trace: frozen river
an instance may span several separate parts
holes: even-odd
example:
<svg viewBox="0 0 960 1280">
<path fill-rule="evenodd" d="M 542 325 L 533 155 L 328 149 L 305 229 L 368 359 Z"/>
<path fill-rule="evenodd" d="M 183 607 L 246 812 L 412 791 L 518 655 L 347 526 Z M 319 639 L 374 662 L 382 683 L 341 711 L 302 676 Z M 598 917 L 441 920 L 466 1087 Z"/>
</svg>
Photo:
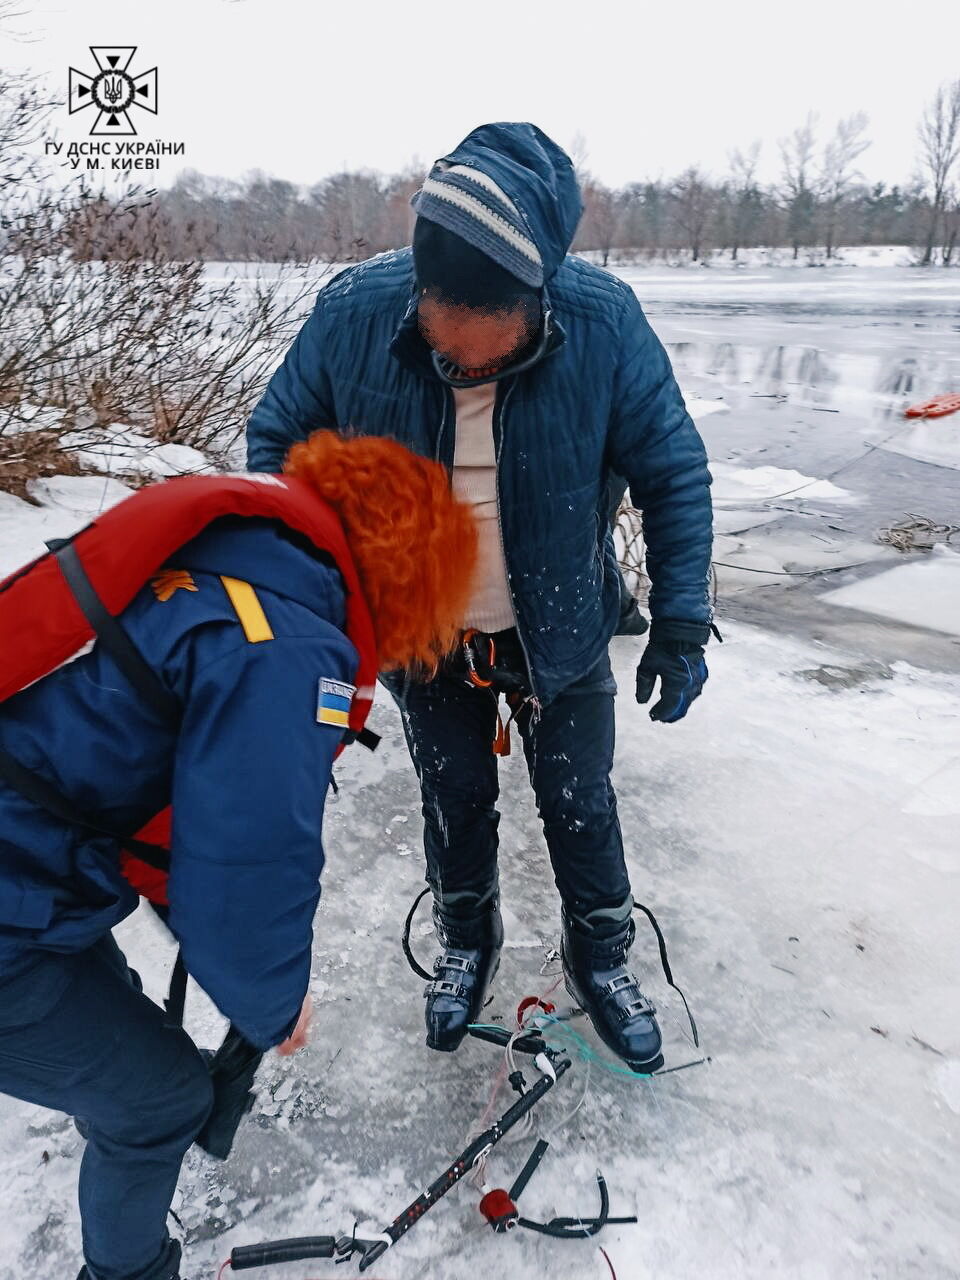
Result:
<svg viewBox="0 0 960 1280">
<path fill-rule="evenodd" d="M 960 387 L 960 274 L 889 269 L 672 271 L 623 270 L 671 352 L 717 471 L 718 558 L 740 567 L 719 570 L 724 647 L 711 646 L 711 682 L 682 725 L 652 726 L 630 695 L 640 641 L 618 638 L 612 654 L 619 685 L 616 782 L 634 892 L 659 914 L 676 975 L 690 997 L 710 1064 L 648 1082 L 576 1061 L 539 1117 L 552 1149 L 521 1202 L 531 1218 L 594 1212 L 596 1168 L 610 1183 L 612 1214 L 638 1214 L 639 1226 L 608 1228 L 595 1242 L 553 1243 L 522 1232 L 496 1238 L 481 1221 L 472 1188 L 457 1190 L 373 1269 L 374 1280 L 462 1280 L 497 1272 L 518 1280 L 691 1280 L 955 1280 L 960 1275 L 956 1188 L 960 1183 L 960 944 L 956 927 L 960 815 L 960 679 L 956 636 L 824 603 L 826 591 L 882 573 L 903 559 L 873 536 L 908 511 L 959 524 L 960 471 L 877 445 L 917 448 L 900 415 L 904 403 Z M 471 1043 L 455 1056 L 432 1055 L 423 1045 L 421 982 L 408 972 L 397 938 L 407 906 L 422 882 L 418 794 L 393 706 L 379 696 L 372 725 L 385 739 L 377 755 L 350 751 L 338 769 L 342 798 L 327 811 L 327 867 L 310 983 L 318 1012 L 312 1047 L 292 1060 L 266 1060 L 256 1108 L 225 1166 L 190 1154 L 176 1207 L 188 1234 L 185 1280 L 212 1280 L 232 1246 L 270 1237 L 381 1226 L 439 1172 L 487 1107 L 499 1062 L 495 1049 Z M 72 1278 L 79 1264 L 75 1184 L 82 1143 L 67 1118 L 0 1099 L 0 1280 Z M 551 987 L 559 908 L 521 758 L 502 766 L 502 874 L 508 946 L 489 1017 L 509 1024 L 519 998 Z M 635 957 L 644 987 L 661 1008 L 671 1066 L 694 1056 L 676 1000 L 663 984 L 652 939 L 641 926 Z M 120 928 L 120 940 L 158 998 L 173 955 L 158 926 L 141 910 Z M 355 1268 L 321 1261 L 248 1273 L 269 1280 L 353 1276 Z M 218 1015 L 192 989 L 188 1023 L 201 1044 L 220 1039 Z M 533 1139 L 504 1146 L 491 1166 L 491 1184 L 509 1186 Z M 857 562 L 862 566 L 821 579 L 772 576 Z M 423 923 L 414 930 L 415 950 L 428 962 L 434 945 Z M 12 507 L 0 540 L 17 526 Z"/>
<path fill-rule="evenodd" d="M 622 269 L 666 346 L 716 467 L 718 560 L 795 571 L 868 562 L 850 575 L 788 579 L 720 569 L 721 608 L 762 622 L 782 613 L 805 635 L 841 639 L 878 658 L 921 656 L 949 670 L 960 666 L 957 642 L 902 629 L 889 617 L 883 624 L 818 604 L 822 592 L 901 562 L 895 552 L 876 543 L 875 534 L 912 513 L 944 525 L 960 525 L 960 416 L 918 424 L 902 417 L 905 406 L 960 388 L 960 272 L 926 273 L 914 268 L 841 267 L 702 270 Z M 829 495 L 829 490 L 763 473 L 763 467 L 799 472 L 808 479 L 831 478 L 844 496 Z"/>
</svg>

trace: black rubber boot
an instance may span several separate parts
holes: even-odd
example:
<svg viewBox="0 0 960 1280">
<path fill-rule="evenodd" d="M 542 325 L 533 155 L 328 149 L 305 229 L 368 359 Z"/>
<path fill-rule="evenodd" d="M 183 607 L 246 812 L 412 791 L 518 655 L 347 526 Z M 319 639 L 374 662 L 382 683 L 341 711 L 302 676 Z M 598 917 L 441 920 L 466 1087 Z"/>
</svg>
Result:
<svg viewBox="0 0 960 1280">
<path fill-rule="evenodd" d="M 433 914 L 437 936 L 444 950 L 434 963 L 435 978 L 425 987 L 426 1045 L 432 1049 L 444 1052 L 454 1052 L 463 1041 L 469 1025 L 479 1020 L 490 984 L 498 969 L 503 941 L 503 932 L 498 893 L 494 892 L 478 910 L 466 915 L 460 902 L 456 913 L 447 905 L 434 904 Z"/>
<path fill-rule="evenodd" d="M 628 953 L 635 936 L 635 924 L 631 914 L 632 899 L 621 907 L 589 913 L 586 917 L 572 916 L 564 907 L 561 952 L 565 983 L 570 996 L 588 1015 L 602 1041 L 635 1072 L 648 1075 L 663 1065 L 661 1034 L 655 1017 L 656 1009 L 640 990 L 636 979 L 626 968 Z"/>
</svg>

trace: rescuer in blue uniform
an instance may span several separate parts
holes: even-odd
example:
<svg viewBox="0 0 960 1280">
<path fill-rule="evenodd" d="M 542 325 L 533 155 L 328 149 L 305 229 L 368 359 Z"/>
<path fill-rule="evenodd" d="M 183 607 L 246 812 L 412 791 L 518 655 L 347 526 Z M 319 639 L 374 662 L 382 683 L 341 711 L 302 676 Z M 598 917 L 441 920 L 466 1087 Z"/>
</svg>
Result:
<svg viewBox="0 0 960 1280">
<path fill-rule="evenodd" d="M 207 1062 L 182 1028 L 168 1025 L 162 1009 L 145 997 L 110 931 L 135 909 L 139 896 L 121 872 L 120 841 L 107 831 L 132 832 L 172 802 L 168 919 L 187 969 L 254 1051 L 285 1044 L 299 1020 L 310 976 L 312 929 L 324 859 L 320 830 L 333 758 L 345 735 L 337 691 L 350 691 L 357 677 L 359 652 L 347 634 L 345 582 L 334 558 L 276 520 L 220 518 L 176 553 L 120 616 L 123 629 L 177 708 L 172 722 L 147 703 L 101 642 L 0 705 L 0 748 L 104 829 L 103 835 L 63 820 L 15 787 L 0 781 L 0 1092 L 73 1115 L 87 1140 L 79 1174 L 85 1280 L 174 1280 L 181 1249 L 167 1234 L 166 1218 L 184 1154 L 207 1121 L 213 1099 Z M 386 440 L 345 440 L 327 431 L 299 447 L 299 473 L 338 514 L 377 636 L 372 668 L 435 660 L 461 625 L 464 587 L 471 577 L 475 540 L 470 512 L 451 499 L 443 469 Z M 408 512 L 384 530 L 378 511 L 356 500 L 356 476 L 376 474 L 380 509 Z M 430 545 L 437 565 L 429 574 Z"/>
</svg>

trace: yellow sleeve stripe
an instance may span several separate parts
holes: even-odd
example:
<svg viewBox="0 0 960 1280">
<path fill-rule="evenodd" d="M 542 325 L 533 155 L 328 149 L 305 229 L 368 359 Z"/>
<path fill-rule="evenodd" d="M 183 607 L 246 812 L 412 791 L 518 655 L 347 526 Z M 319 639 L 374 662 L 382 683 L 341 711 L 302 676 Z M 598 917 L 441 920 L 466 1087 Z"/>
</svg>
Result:
<svg viewBox="0 0 960 1280">
<path fill-rule="evenodd" d="M 221 575 L 221 581 L 240 622 L 249 643 L 257 643 L 273 639 L 274 635 L 260 602 L 252 586 L 248 582 Z"/>
</svg>

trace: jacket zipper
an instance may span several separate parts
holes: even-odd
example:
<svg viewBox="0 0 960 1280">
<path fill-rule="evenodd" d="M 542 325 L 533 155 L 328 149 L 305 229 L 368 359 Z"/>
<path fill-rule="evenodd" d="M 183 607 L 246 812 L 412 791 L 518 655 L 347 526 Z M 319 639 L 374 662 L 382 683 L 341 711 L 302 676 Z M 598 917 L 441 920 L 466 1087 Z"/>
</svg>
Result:
<svg viewBox="0 0 960 1280">
<path fill-rule="evenodd" d="M 503 534 L 500 494 L 500 463 L 504 439 L 503 419 L 506 406 L 515 386 L 515 379 L 506 390 L 496 414 L 496 425 L 499 435 L 496 451 L 495 484 L 497 507 L 498 532 L 504 564 L 507 574 L 507 583 L 518 639 L 526 662 L 532 697 L 532 708 L 534 719 L 539 718 L 540 704 L 528 651 L 522 633 L 512 587 L 510 569 Z"/>
<path fill-rule="evenodd" d="M 447 419 L 447 413 L 449 405 L 454 398 L 451 390 L 446 387 L 442 387 L 443 395 L 443 406 L 440 425 L 439 426 L 435 449 L 435 460 L 442 463 L 441 454 L 442 441 Z M 451 463 L 450 474 L 451 472 L 451 488 L 452 486 L 452 471 L 453 463 Z"/>
</svg>

